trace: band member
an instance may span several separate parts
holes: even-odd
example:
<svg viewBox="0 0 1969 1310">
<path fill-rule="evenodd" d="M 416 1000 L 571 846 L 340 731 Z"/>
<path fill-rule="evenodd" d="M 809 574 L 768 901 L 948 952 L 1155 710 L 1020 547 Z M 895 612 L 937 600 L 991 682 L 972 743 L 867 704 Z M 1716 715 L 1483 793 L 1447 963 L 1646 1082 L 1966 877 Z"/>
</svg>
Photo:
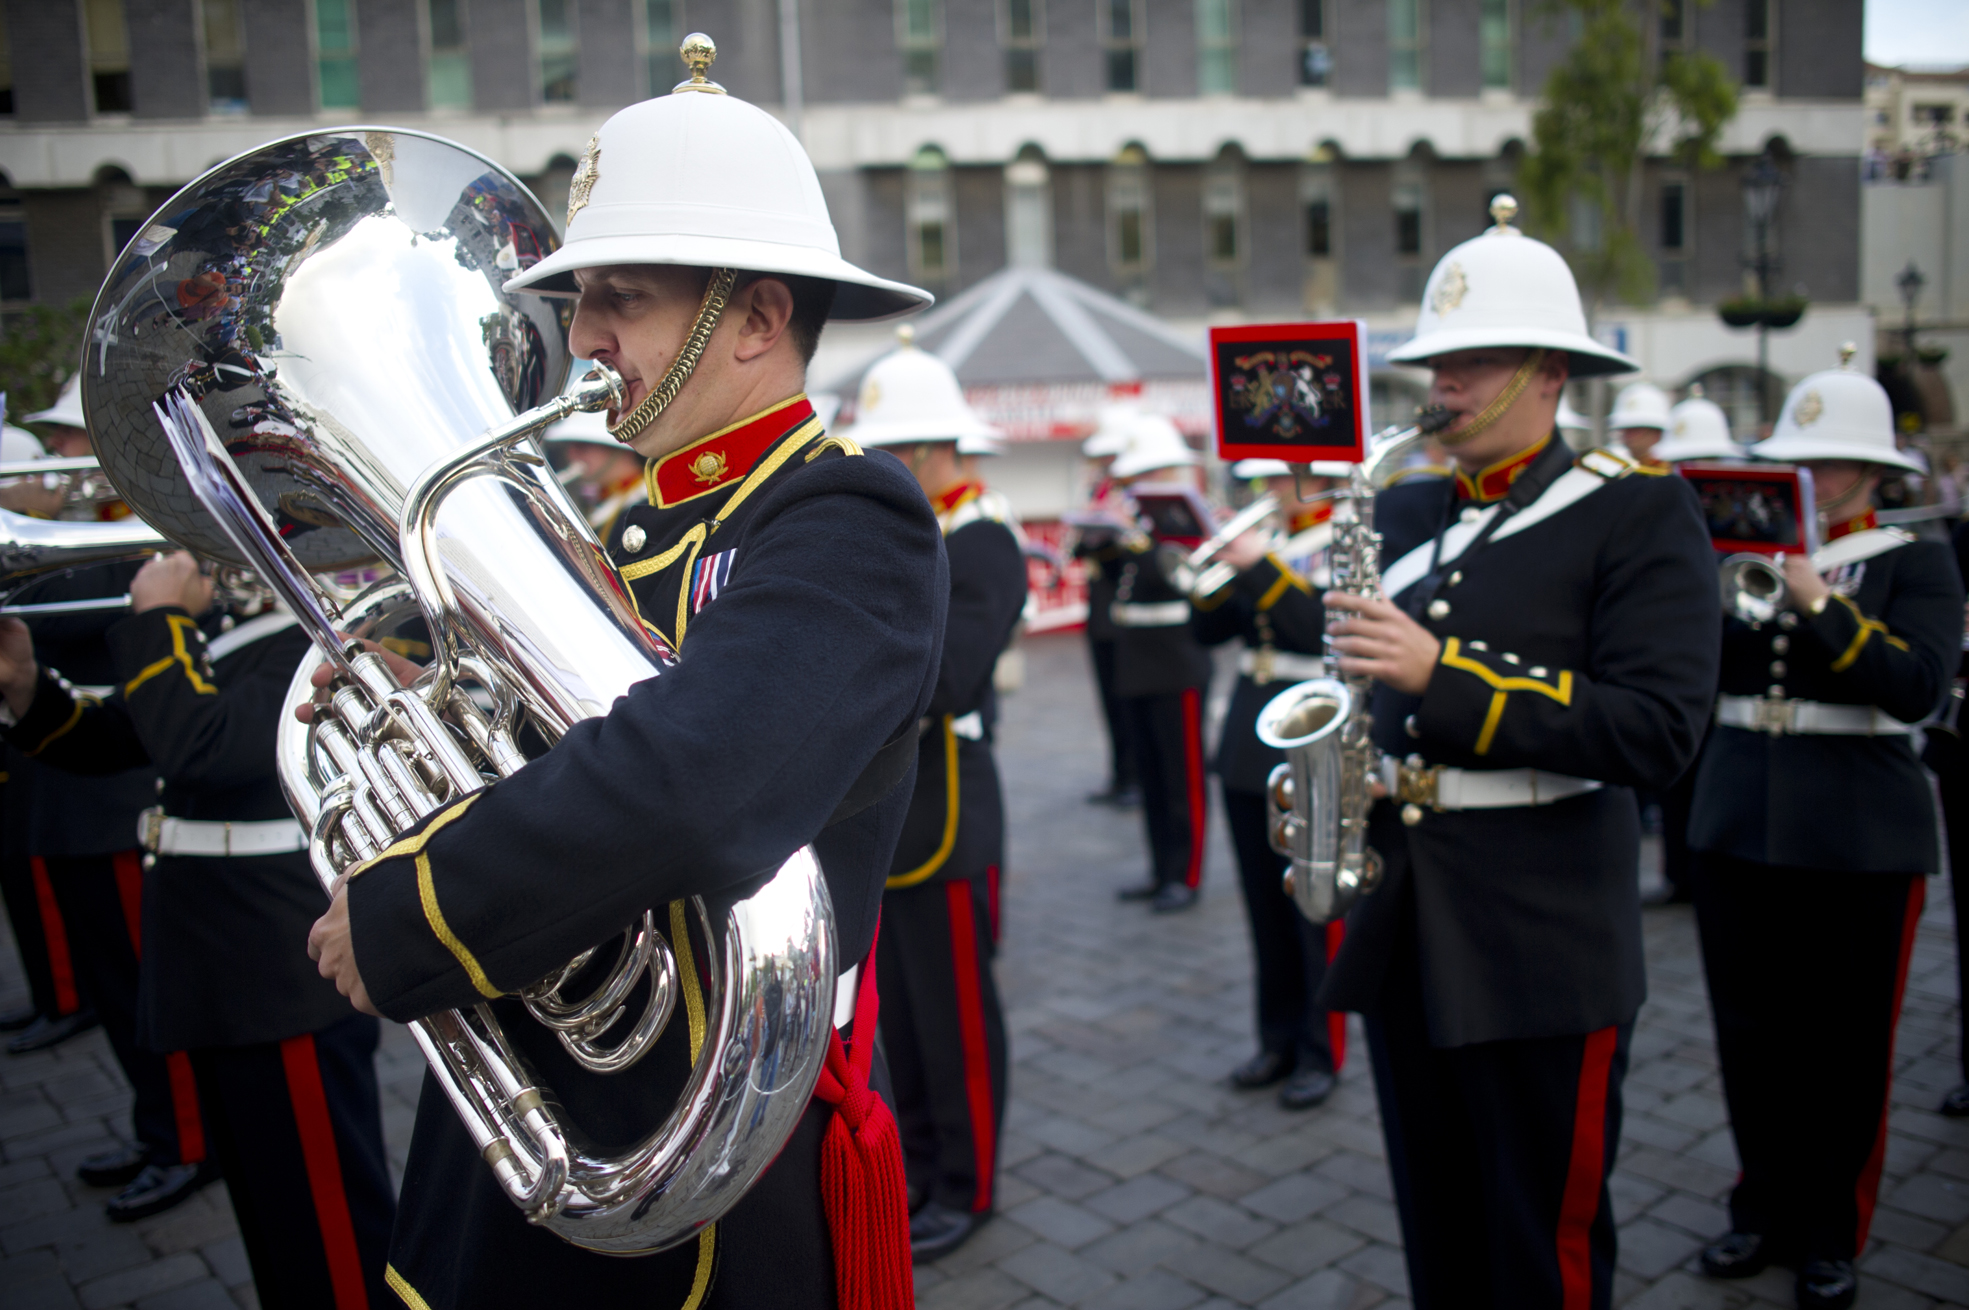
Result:
<svg viewBox="0 0 1969 1310">
<path fill-rule="evenodd" d="M 1638 820 L 1633 788 L 1668 785 L 1691 763 L 1715 683 L 1719 622 L 1709 541 L 1691 488 L 1604 450 L 1574 458 L 1554 430 L 1560 392 L 1569 377 L 1631 371 L 1634 363 L 1588 336 L 1573 277 L 1559 253 L 1508 226 L 1516 205 L 1500 197 L 1495 228 L 1449 251 L 1430 276 L 1415 337 L 1390 359 L 1432 367 L 1431 399 L 1454 415 L 1442 437 L 1457 465 L 1453 480 L 1401 484 L 1376 499 L 1385 600 L 1329 591 L 1326 604 L 1354 614 L 1332 628 L 1343 673 L 1374 676 L 1373 735 L 1391 762 L 1394 795 L 1372 806 L 1369 839 L 1385 863 L 1384 884 L 1355 908 L 1319 1000 L 1364 1014 L 1413 1297 L 1416 1307 L 1605 1308 L 1612 1303 L 1616 1236 L 1606 1185 L 1621 1132 L 1621 1082 L 1645 979 L 1638 899 Z"/>
<path fill-rule="evenodd" d="M 25 624 L 0 619 L 0 687 L 16 722 L 7 735 L 51 766 L 93 775 L 153 763 L 164 773 L 159 805 L 144 813 L 145 860 L 138 1042 L 150 1050 L 186 1052 L 196 1081 L 206 1149 L 223 1168 L 262 1304 L 340 1309 L 388 1303 L 383 1271 L 394 1206 L 385 1158 L 375 1071 L 377 1020 L 355 1013 L 311 967 L 299 945 L 326 903 L 305 854 L 307 839 L 288 810 L 274 767 L 274 737 L 288 685 L 312 643 L 287 614 L 276 610 L 237 623 L 213 609 L 213 585 L 189 555 L 178 553 L 146 563 L 131 582 L 132 614 L 108 631 L 117 687 L 106 699 L 80 693 L 39 664 Z"/>
<path fill-rule="evenodd" d="M 914 793 L 887 880 L 877 964 L 884 986 L 881 1029 L 892 1076 L 912 1198 L 920 1198 L 909 1223 L 912 1252 L 919 1263 L 953 1252 L 984 1223 L 994 1208 L 996 1162 L 1005 1105 L 1007 1060 L 1004 1020 L 991 970 L 994 874 L 1003 857 L 1003 800 L 991 746 L 996 716 L 992 670 L 1013 635 L 1026 599 L 1027 570 L 1005 500 L 963 473 L 962 442 L 989 438 L 993 432 L 970 410 L 948 365 L 911 345 L 905 328 L 903 349 L 877 362 L 865 376 L 854 427 L 843 435 L 865 447 L 883 447 L 907 464 L 937 514 L 949 560 L 950 596 L 938 681 L 921 728 Z"/>
<path fill-rule="evenodd" d="M 552 1304 L 828 1308 L 842 1298 L 883 1310 L 907 1310 L 912 1288 L 902 1161 L 893 1115 L 867 1085 L 877 1023 L 872 951 L 881 899 L 909 803 L 918 729 L 935 692 L 949 582 L 937 521 L 910 472 L 891 457 L 824 434 L 803 393 L 805 370 L 827 319 L 882 319 L 922 307 L 931 297 L 842 261 L 815 171 L 797 140 L 771 116 L 704 80 L 619 112 L 591 140 L 571 194 L 566 244 L 507 283 L 509 289 L 573 297 L 571 352 L 619 370 L 628 394 L 610 429 L 649 460 L 650 503 L 624 510 L 612 553 L 648 627 L 677 660 L 513 775 L 440 808 L 348 878 L 309 940 L 321 966 L 359 1006 L 402 1020 L 483 1004 L 599 1151 L 625 1153 L 668 1117 L 689 1077 L 704 996 L 695 967 L 682 963 L 680 1016 L 636 1065 L 608 1076 L 586 1072 L 511 994 L 654 911 L 660 924 L 685 925 L 686 897 L 703 896 L 714 922 L 803 846 L 814 845 L 831 894 L 840 981 L 834 1044 L 814 1102 L 771 1167 L 721 1220 L 684 1245 L 637 1258 L 596 1255 L 530 1224 L 502 1190 L 434 1081 L 426 1081 L 405 1173 L 388 1283 L 415 1310 Z M 705 941 L 672 925 L 678 957 L 698 959 Z"/>
<path fill-rule="evenodd" d="M 1209 656 L 1190 632 L 1191 600 L 1163 574 L 1152 539 L 1139 530 L 1118 538 L 1120 568 L 1111 615 L 1117 628 L 1115 685 L 1123 716 L 1128 720 L 1141 787 L 1150 865 L 1148 880 L 1119 890 L 1122 901 L 1146 900 L 1156 913 L 1188 910 L 1199 898 L 1206 836 L 1205 765 L 1203 746 L 1203 700 L 1211 669 Z M 1124 487 L 1154 482 L 1196 486 L 1199 458 L 1167 419 L 1139 414 L 1131 424 L 1127 447 L 1116 458 L 1110 472 Z"/>
<path fill-rule="evenodd" d="M 1115 643 L 1118 632 L 1111 613 L 1121 569 L 1120 531 L 1087 525 L 1076 529 L 1074 555 L 1082 560 L 1086 578 L 1088 613 L 1086 631 L 1102 716 L 1109 744 L 1109 779 L 1106 788 L 1087 797 L 1089 802 L 1131 808 L 1141 801 L 1130 721 L 1115 690 Z M 1138 415 L 1133 406 L 1112 406 L 1102 414 L 1101 426 L 1083 442 L 1082 454 L 1095 464 L 1099 476 L 1089 503 L 1093 512 L 1118 518 L 1124 515 L 1125 498 L 1110 474 L 1113 462 L 1126 446 L 1130 425 Z"/>
<path fill-rule="evenodd" d="M 1703 1251 L 1704 1271 L 1720 1279 L 1752 1276 L 1774 1260 L 1797 1266 L 1796 1303 L 1809 1308 L 1850 1306 L 1858 1293 L 1853 1261 L 1864 1251 L 1883 1164 L 1894 1037 L 1927 875 L 1939 867 L 1934 808 L 1909 727 L 1938 709 L 1962 654 L 1963 587 L 1948 546 L 1877 525 L 1872 505 L 1880 480 L 1917 467 L 1895 447 L 1890 399 L 1874 379 L 1843 369 L 1809 375 L 1790 393 L 1771 438 L 1751 449 L 1760 458 L 1804 463 L 1813 473 L 1826 544 L 1814 554 L 1784 556 L 1785 608 L 1770 622 L 1728 617 L 1716 723 L 1698 772 L 1690 835 L 1697 855 L 1696 904 L 1725 1092 L 1742 1173 L 1731 1195 L 1731 1231 Z M 1839 1058 L 1819 1059 L 1827 1032 L 1839 1033 Z M 1807 1103 L 1796 1095 L 1801 1076 L 1813 1085 Z"/>
<path fill-rule="evenodd" d="M 1669 413 L 1669 425 L 1663 438 L 1650 452 L 1658 462 L 1674 464 L 1690 461 L 1744 460 L 1749 452 L 1732 439 L 1727 417 L 1722 409 L 1704 396 L 1701 384 L 1693 384 L 1689 397 L 1673 406 Z"/>
<path fill-rule="evenodd" d="M 1969 745 L 1964 745 L 1962 708 L 1969 695 L 1969 635 L 1964 638 L 1964 657 L 1957 670 L 1950 698 L 1936 721 L 1924 726 L 1923 763 L 1935 774 L 1947 847 L 1952 907 L 1956 919 L 1958 996 L 1969 997 Z M 1969 1117 L 1969 1007 L 1959 1007 L 1959 1060 L 1964 1080 L 1948 1091 L 1938 1108 L 1941 1114 L 1955 1118 Z M 1960 522 L 1952 533 L 1952 547 L 1960 576 L 1969 579 L 1969 522 Z"/>
<path fill-rule="evenodd" d="M 1253 459 L 1233 465 L 1232 476 L 1264 480 L 1289 534 L 1275 546 L 1255 530 L 1230 542 L 1219 558 L 1239 570 L 1233 580 L 1195 603 L 1194 634 L 1207 647 L 1242 638 L 1238 680 L 1224 718 L 1214 769 L 1218 776 L 1255 954 L 1258 1053 L 1230 1073 L 1232 1085 L 1253 1090 L 1284 1082 L 1277 1099 L 1286 1109 L 1303 1110 L 1322 1104 L 1332 1093 L 1344 1054 L 1345 1018 L 1320 1008 L 1316 999 L 1330 956 L 1339 949 L 1344 927 L 1340 921 L 1317 926 L 1306 920 L 1282 888 L 1287 862 L 1270 847 L 1264 790 L 1270 772 L 1285 756 L 1257 740 L 1256 721 L 1265 703 L 1295 682 L 1326 675 L 1322 656 L 1325 616 L 1318 595 L 1328 584 L 1326 557 L 1332 536 L 1332 501 L 1322 496 L 1349 473 L 1345 463 L 1316 463 L 1298 479 L 1282 461 Z"/>
<path fill-rule="evenodd" d="M 1672 424 L 1669 398 L 1660 388 L 1646 382 L 1634 382 L 1623 388 L 1616 397 L 1614 408 L 1607 421 L 1609 433 L 1628 456 L 1644 466 L 1659 467 L 1662 463 L 1653 451 Z"/>
<path fill-rule="evenodd" d="M 563 477 L 569 478 L 573 492 L 602 541 L 610 541 L 624 509 L 647 502 L 644 459 L 608 435 L 605 417 L 600 413 L 580 412 L 551 426 L 544 435 L 544 444 L 564 461 Z"/>
</svg>

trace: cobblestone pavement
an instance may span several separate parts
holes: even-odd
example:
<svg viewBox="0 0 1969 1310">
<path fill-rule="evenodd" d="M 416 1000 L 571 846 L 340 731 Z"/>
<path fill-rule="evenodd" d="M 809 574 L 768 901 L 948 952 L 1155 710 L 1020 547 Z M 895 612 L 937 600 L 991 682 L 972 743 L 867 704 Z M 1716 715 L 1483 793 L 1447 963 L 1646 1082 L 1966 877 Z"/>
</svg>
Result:
<svg viewBox="0 0 1969 1310">
<path fill-rule="evenodd" d="M 1084 805 L 1104 759 L 1080 639 L 1061 635 L 1026 642 L 1027 688 L 1006 701 L 1000 747 L 1012 823 L 1000 984 L 1007 1000 L 1015 1063 L 997 1218 L 956 1255 L 917 1272 L 924 1310 L 1121 1309 L 1405 1310 L 1405 1279 L 1374 1103 L 1358 1040 L 1336 1097 L 1308 1115 L 1281 1112 L 1266 1093 L 1233 1093 L 1222 1076 L 1251 1050 L 1248 957 L 1235 881 L 1220 825 L 1213 833 L 1203 902 L 1195 912 L 1161 919 L 1114 903 L 1112 889 L 1142 874 L 1138 817 Z M 99 1033 L 47 1054 L 0 1059 L 0 1307 L 181 1310 L 257 1305 L 222 1185 L 175 1211 L 131 1226 L 107 1225 L 100 1192 L 72 1181 L 75 1161 L 127 1129 L 128 1097 Z M 1758 1310 L 1791 1305 L 1789 1276 L 1778 1269 L 1742 1284 L 1711 1283 L 1692 1270 L 1699 1243 L 1727 1226 L 1721 1201 L 1735 1174 L 1691 915 L 1678 907 L 1647 915 L 1651 994 L 1633 1044 L 1625 1132 L 1613 1192 L 1622 1235 L 1617 1300 L 1637 1310 Z M 1890 1148 L 1858 1305 L 1868 1310 L 1969 1305 L 1969 1125 L 1940 1118 L 1932 1108 L 1958 1079 L 1953 934 L 1945 882 L 1932 880 L 1899 1037 Z M 422 1066 L 401 1029 L 388 1030 L 380 1062 L 392 1162 L 400 1169 Z M 0 1008 L 22 994 L 10 942 L 0 933 Z"/>
</svg>

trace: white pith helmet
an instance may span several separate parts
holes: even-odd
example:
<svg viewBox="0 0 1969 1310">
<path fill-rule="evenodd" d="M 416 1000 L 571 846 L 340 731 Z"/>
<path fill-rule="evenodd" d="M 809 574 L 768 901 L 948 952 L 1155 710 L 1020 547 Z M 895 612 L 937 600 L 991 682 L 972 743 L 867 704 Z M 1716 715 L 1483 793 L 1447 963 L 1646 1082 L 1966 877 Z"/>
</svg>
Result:
<svg viewBox="0 0 1969 1310">
<path fill-rule="evenodd" d="M 1232 477 L 1240 479 L 1258 479 L 1289 476 L 1293 473 L 1292 466 L 1282 460 L 1255 458 L 1237 461 L 1231 468 Z M 1345 461 L 1314 461 L 1303 467 L 1308 476 L 1330 478 L 1347 478 L 1353 466 Z"/>
<path fill-rule="evenodd" d="M 1698 394 L 1673 406 L 1667 436 L 1651 451 L 1655 459 L 1669 463 L 1693 460 L 1738 459 L 1746 457 L 1746 450 L 1732 439 L 1724 410 Z"/>
<path fill-rule="evenodd" d="M 1625 387 L 1618 393 L 1613 410 L 1607 419 L 1607 427 L 1611 430 L 1639 427 L 1656 429 L 1666 432 L 1670 426 L 1671 403 L 1666 393 L 1660 388 L 1648 382 L 1636 382 Z"/>
<path fill-rule="evenodd" d="M 1005 443 L 1002 436 L 976 433 L 959 437 L 957 444 L 958 454 L 966 456 L 996 456 L 1004 453 Z"/>
<path fill-rule="evenodd" d="M 899 348 L 875 362 L 863 377 L 853 425 L 841 435 L 867 448 L 924 442 L 957 441 L 960 453 L 986 453 L 963 448 L 964 439 L 997 438 L 999 431 L 980 420 L 966 401 L 953 370 L 934 354 L 915 348 L 913 332 L 906 325 L 898 331 Z"/>
<path fill-rule="evenodd" d="M 1842 367 L 1815 373 L 1802 380 L 1787 397 L 1771 437 L 1750 447 L 1750 452 L 1759 458 L 1785 462 L 1820 460 L 1851 460 L 1872 463 L 1910 472 L 1923 472 L 1921 465 L 1896 448 L 1891 400 L 1876 380 Z"/>
<path fill-rule="evenodd" d="M 1567 399 L 1562 395 L 1556 418 L 1556 427 L 1562 430 L 1584 432 L 1590 432 L 1592 428 L 1592 421 L 1573 408 Z"/>
<path fill-rule="evenodd" d="M 1129 428 L 1127 445 L 1115 459 L 1109 471 L 1114 477 L 1127 478 L 1161 469 L 1197 465 L 1201 460 L 1169 420 L 1156 415 L 1137 415 Z"/>
<path fill-rule="evenodd" d="M 1120 455 L 1127 445 L 1133 422 L 1140 417 L 1140 409 L 1131 403 L 1104 406 L 1100 412 L 1097 429 L 1082 442 L 1082 454 L 1089 459 L 1108 458 Z"/>
<path fill-rule="evenodd" d="M 51 407 L 23 417 L 21 423 L 46 423 L 63 425 L 86 429 L 87 425 L 81 403 L 81 375 L 79 369 L 64 385 L 55 403 Z"/>
<path fill-rule="evenodd" d="M 591 444 L 627 450 L 608 430 L 606 414 L 602 412 L 577 412 L 551 425 L 541 438 L 545 444 Z"/>
<path fill-rule="evenodd" d="M 1390 362 L 1423 365 L 1436 356 L 1477 347 L 1541 347 L 1569 354 L 1571 378 L 1633 372 L 1640 367 L 1634 360 L 1597 342 L 1588 333 L 1576 282 L 1563 257 L 1551 247 L 1508 226 L 1518 207 L 1510 196 L 1497 196 L 1490 209 L 1498 225 L 1448 251 L 1429 276 L 1413 339 L 1388 354 Z"/>
<path fill-rule="evenodd" d="M 777 119 L 703 78 L 716 50 L 709 38 L 693 32 L 680 50 L 694 77 L 674 92 L 629 106 L 608 119 L 591 140 L 572 183 L 565 240 L 561 248 L 505 284 L 506 290 L 573 296 L 573 270 L 620 264 L 662 264 L 798 275 L 833 280 L 838 288 L 830 318 L 870 321 L 912 312 L 935 300 L 927 291 L 875 276 L 845 261 L 812 163 L 797 139 Z"/>
<path fill-rule="evenodd" d="M 33 434 L 12 424 L 0 425 L 0 462 L 24 462 L 46 458 L 46 450 Z"/>
</svg>

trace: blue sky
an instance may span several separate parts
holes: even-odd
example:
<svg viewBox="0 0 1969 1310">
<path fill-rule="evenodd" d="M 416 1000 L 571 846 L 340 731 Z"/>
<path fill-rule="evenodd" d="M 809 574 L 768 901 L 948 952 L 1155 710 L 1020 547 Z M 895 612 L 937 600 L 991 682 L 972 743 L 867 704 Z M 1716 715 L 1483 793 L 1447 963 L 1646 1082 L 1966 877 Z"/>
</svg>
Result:
<svg viewBox="0 0 1969 1310">
<path fill-rule="evenodd" d="M 1889 65 L 1944 66 L 1969 66 L 1969 0 L 1867 0 L 1864 39 L 1866 57 L 1872 62 Z"/>
</svg>

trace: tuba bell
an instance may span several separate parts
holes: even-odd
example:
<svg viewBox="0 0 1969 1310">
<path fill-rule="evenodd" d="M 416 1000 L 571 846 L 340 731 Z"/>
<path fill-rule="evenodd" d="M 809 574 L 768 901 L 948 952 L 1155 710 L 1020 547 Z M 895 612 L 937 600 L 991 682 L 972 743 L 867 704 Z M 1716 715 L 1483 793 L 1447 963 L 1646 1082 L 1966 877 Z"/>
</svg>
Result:
<svg viewBox="0 0 1969 1310">
<path fill-rule="evenodd" d="M 218 166 L 169 200 L 118 259 L 93 308 L 84 360 L 83 406 L 105 473 L 142 518 L 200 555 L 257 573 L 310 630 L 336 678 L 310 726 L 283 714 L 277 768 L 324 889 L 427 815 L 507 774 L 675 659 L 640 620 L 595 535 L 539 454 L 535 433 L 570 413 L 620 404 L 621 381 L 604 368 L 557 395 L 569 365 L 564 302 L 501 291 L 508 277 L 558 244 L 551 220 L 516 178 L 470 149 L 424 133 L 388 128 L 331 128 L 274 142 Z M 690 1241 L 732 1207 L 775 1159 L 809 1102 L 831 1036 L 837 953 L 826 887 L 810 847 L 801 849 L 749 897 L 715 918 L 700 899 L 661 922 L 653 911 L 511 997 L 432 1015 L 409 1026 L 440 1084 L 506 1194 L 529 1220 L 586 1249 L 628 1256 Z M 689 920 L 707 945 L 705 1035 L 680 1101 L 654 1111 L 647 1135 L 619 1155 L 598 1152 L 533 1073 L 526 1049 L 562 1049 L 583 1069 L 605 1075 L 632 1067 L 663 1035 L 677 1002 Z M 348 640 L 406 615 L 423 617 L 432 635 L 433 662 L 406 684 L 377 653 Z M 395 573 L 351 600 L 314 576 L 379 563 Z M 173 289 L 193 276 L 225 289 L 186 308 Z M 311 658 L 294 673 L 287 710 L 313 699 Z"/>
</svg>

